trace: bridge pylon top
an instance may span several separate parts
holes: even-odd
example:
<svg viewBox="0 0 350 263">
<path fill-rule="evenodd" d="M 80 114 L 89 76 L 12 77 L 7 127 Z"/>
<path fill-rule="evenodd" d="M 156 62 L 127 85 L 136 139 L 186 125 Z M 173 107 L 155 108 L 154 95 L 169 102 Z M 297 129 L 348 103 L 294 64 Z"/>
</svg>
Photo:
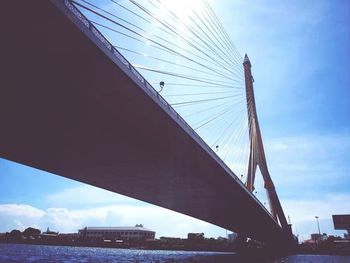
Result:
<svg viewBox="0 0 350 263">
<path fill-rule="evenodd" d="M 248 64 L 248 62 L 251 67 L 251 65 L 250 60 L 247 54 L 245 54 L 244 60 L 243 64 Z"/>
</svg>

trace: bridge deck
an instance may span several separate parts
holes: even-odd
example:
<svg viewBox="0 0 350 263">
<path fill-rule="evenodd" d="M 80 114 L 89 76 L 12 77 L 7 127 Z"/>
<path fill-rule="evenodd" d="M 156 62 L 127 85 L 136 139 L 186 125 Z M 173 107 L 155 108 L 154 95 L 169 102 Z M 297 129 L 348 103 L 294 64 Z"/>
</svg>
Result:
<svg viewBox="0 0 350 263">
<path fill-rule="evenodd" d="M 0 117 L 1 121 L 0 138 L 0 157 L 11 160 L 151 203 L 183 213 L 260 240 L 275 243 L 285 239 L 284 233 L 262 206 L 242 185 L 238 179 L 192 132 L 151 90 L 142 85 L 142 77 L 134 73 L 108 49 L 108 43 L 104 43 L 84 23 L 84 19 L 73 15 L 63 1 L 43 1 L 22 1 L 20 9 L 13 1 L 4 1 L 0 16 L 6 23 L 3 34 L 4 39 L 1 43 Z"/>
</svg>

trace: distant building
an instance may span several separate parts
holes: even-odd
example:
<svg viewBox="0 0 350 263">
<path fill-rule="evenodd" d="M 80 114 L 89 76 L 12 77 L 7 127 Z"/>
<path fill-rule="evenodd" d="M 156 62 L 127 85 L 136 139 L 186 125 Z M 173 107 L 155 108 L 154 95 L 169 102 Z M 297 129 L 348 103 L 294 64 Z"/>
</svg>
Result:
<svg viewBox="0 0 350 263">
<path fill-rule="evenodd" d="M 188 233 L 188 240 L 194 241 L 203 240 L 204 240 L 204 233 Z"/>
<path fill-rule="evenodd" d="M 79 234 L 77 233 L 61 233 L 60 235 L 59 233 L 59 237 L 64 238 L 71 239 L 75 239 L 79 237 Z"/>
<path fill-rule="evenodd" d="M 233 241 L 237 238 L 238 235 L 235 233 L 232 233 L 228 234 L 228 240 L 232 242 Z"/>
<path fill-rule="evenodd" d="M 42 240 L 54 240 L 58 238 L 59 234 L 59 232 L 51 231 L 48 226 L 46 232 L 43 232 L 40 234 L 36 236 Z"/>
<path fill-rule="evenodd" d="M 316 241 L 322 240 L 321 239 L 322 236 L 320 234 L 316 233 L 312 234 L 311 235 L 311 240 Z"/>
<path fill-rule="evenodd" d="M 181 238 L 173 237 L 161 237 L 159 238 L 160 242 L 170 244 L 179 244 L 181 243 L 182 245 L 183 241 Z"/>
<path fill-rule="evenodd" d="M 51 231 L 49 228 L 49 226 L 46 231 L 47 232 L 41 232 L 43 233 L 39 236 L 45 237 L 43 236 L 50 237 L 57 237 L 59 234 L 59 232 Z"/>
<path fill-rule="evenodd" d="M 155 239 L 155 232 L 145 228 L 141 225 L 137 225 L 134 227 L 86 227 L 82 229 L 78 230 L 79 236 L 90 239 L 94 238 L 99 239 L 109 239 L 129 241 L 134 240 L 136 241 L 150 239 Z"/>
</svg>

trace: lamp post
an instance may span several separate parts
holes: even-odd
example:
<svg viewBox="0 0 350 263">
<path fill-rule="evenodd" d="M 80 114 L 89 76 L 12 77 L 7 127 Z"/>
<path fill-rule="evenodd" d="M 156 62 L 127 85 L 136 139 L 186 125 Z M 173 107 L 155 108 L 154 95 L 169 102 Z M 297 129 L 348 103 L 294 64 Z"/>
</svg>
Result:
<svg viewBox="0 0 350 263">
<path fill-rule="evenodd" d="M 317 219 L 320 217 L 316 216 L 315 217 L 317 222 L 318 230 L 319 235 L 321 235 L 319 224 L 319 220 Z"/>
</svg>

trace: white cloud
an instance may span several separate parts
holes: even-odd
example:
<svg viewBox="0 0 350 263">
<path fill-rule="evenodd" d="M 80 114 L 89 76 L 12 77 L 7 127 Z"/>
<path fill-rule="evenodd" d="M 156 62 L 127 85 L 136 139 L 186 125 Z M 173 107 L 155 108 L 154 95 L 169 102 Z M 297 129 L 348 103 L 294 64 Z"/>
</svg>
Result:
<svg viewBox="0 0 350 263">
<path fill-rule="evenodd" d="M 0 205 L 0 218 L 3 223 L 0 228 L 0 231 L 9 231 L 15 228 L 23 230 L 27 227 L 32 226 L 45 230 L 48 227 L 53 230 L 64 232 L 77 232 L 77 230 L 85 226 L 131 226 L 140 223 L 144 224 L 144 226 L 157 232 L 157 237 L 164 236 L 175 236 L 186 237 L 187 233 L 192 232 L 203 232 L 209 237 L 225 236 L 225 230 L 202 221 L 169 210 L 150 205 L 139 206 L 131 205 L 115 205 L 99 206 L 83 209 L 49 208 L 44 211 L 28 205 L 17 205 L 7 204 L 5 205 Z M 314 217 L 317 214 L 320 218 L 321 231 L 340 235 L 342 231 L 333 231 L 330 214 L 342 214 L 350 212 L 350 195 L 339 195 L 333 196 L 327 195 L 321 200 L 300 201 L 292 200 L 282 200 L 286 215 L 290 215 L 295 233 L 300 235 L 300 238 L 307 239 L 311 233 L 316 232 Z"/>
<path fill-rule="evenodd" d="M 24 216 L 30 218 L 40 218 L 44 213 L 42 210 L 35 208 L 29 205 L 19 204 L 3 204 L 5 205 L 0 205 L 0 214 L 3 215 L 7 215 L 16 217 L 20 217 Z"/>
<path fill-rule="evenodd" d="M 286 215 L 291 215 L 291 221 L 293 225 L 293 229 L 294 233 L 299 235 L 301 241 L 310 238 L 310 234 L 319 232 L 318 231 L 315 215 L 319 217 L 320 230 L 322 233 L 326 233 L 330 235 L 342 235 L 346 230 L 334 230 L 333 222 L 331 216 L 335 214 L 350 214 L 350 193 L 344 194 L 327 195 L 322 193 L 320 189 L 320 194 L 318 199 L 310 200 L 282 200 L 284 209 Z"/>
<path fill-rule="evenodd" d="M 273 178 L 277 185 L 282 191 L 290 189 L 298 189 L 303 187 L 307 187 L 314 193 L 320 191 L 319 186 L 348 186 L 347 192 L 350 192 L 350 179 L 348 173 L 350 166 L 347 160 L 350 153 L 350 136 L 345 134 L 338 134 L 316 135 L 311 135 L 286 137 L 269 140 L 265 143 L 265 148 L 270 169 Z M 307 194 L 302 192 L 299 195 Z"/>
<path fill-rule="evenodd" d="M 9 231 L 13 229 L 23 230 L 28 226 L 39 227 L 41 218 L 45 215 L 45 212 L 41 210 L 31 206 L 22 204 L 4 204 L 0 206 L 0 220 L 1 224 L 0 227 L 0 231 Z"/>
<path fill-rule="evenodd" d="M 322 218 L 330 218 L 332 214 L 350 214 L 350 193 L 344 194 L 337 194 L 331 195 L 322 193 L 322 189 L 320 189 L 319 194 L 319 198 L 311 200 L 293 200 L 287 199 L 283 200 L 283 205 L 285 213 L 292 216 L 294 223 L 304 222 L 306 221 L 313 220 L 316 215 Z"/>
<path fill-rule="evenodd" d="M 0 205 L 0 218 L 3 223 L 0 227 L 0 231 L 10 231 L 15 228 L 23 231 L 26 227 L 33 226 L 45 231 L 47 227 L 53 230 L 63 232 L 77 232 L 77 230 L 85 226 L 131 226 L 141 223 L 146 227 L 155 231 L 158 237 L 165 236 L 186 237 L 188 232 L 203 232 L 208 236 L 216 237 L 225 235 L 225 230 L 210 224 L 173 211 L 151 205 L 141 205 L 143 206 L 120 204 L 122 205 L 104 205 L 81 209 L 72 209 L 51 207 L 44 211 L 28 205 L 15 205 L 7 204 L 5 205 Z"/>
<path fill-rule="evenodd" d="M 176 212 L 121 195 L 91 186 L 87 185 L 82 185 L 78 187 L 68 188 L 52 194 L 44 198 L 49 207 L 57 207 L 47 209 L 45 214 L 42 219 L 43 227 L 50 226 L 54 227 L 63 232 L 73 232 L 82 227 L 87 225 L 104 226 L 127 226 L 141 223 L 147 227 L 156 231 L 158 236 L 180 236 L 185 237 L 188 232 L 203 232 L 208 236 L 222 236 L 226 234 L 223 229 L 213 225 Z M 65 208 L 56 208 L 58 207 L 67 207 Z"/>
</svg>

